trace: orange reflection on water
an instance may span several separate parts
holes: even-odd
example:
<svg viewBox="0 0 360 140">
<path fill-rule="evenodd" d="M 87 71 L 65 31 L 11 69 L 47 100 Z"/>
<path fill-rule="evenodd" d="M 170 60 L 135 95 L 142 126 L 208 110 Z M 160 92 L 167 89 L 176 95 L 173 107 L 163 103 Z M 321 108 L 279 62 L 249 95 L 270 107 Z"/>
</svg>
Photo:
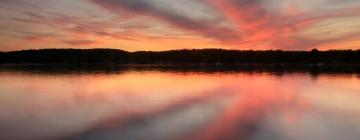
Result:
<svg viewBox="0 0 360 140">
<path fill-rule="evenodd" d="M 105 74 L 62 74 L 58 75 L 11 72 L 0 73 L 0 123 L 7 129 L 0 129 L 1 139 L 56 139 L 60 138 L 71 139 L 99 139 L 105 137 L 116 139 L 152 139 L 156 140 L 177 139 L 211 140 L 226 139 L 276 139 L 280 138 L 293 139 L 302 138 L 298 134 L 307 135 L 309 140 L 317 138 L 324 139 L 341 138 L 346 133 L 337 130 L 350 127 L 355 129 L 346 132 L 348 137 L 355 138 L 359 137 L 360 123 L 360 108 L 358 104 L 360 100 L 360 79 L 354 75 L 346 76 L 337 75 L 321 76 L 315 78 L 305 74 L 286 74 L 281 76 L 264 73 L 192 73 L 149 71 L 126 71 L 121 73 Z M 322 125 L 328 131 L 317 131 Z M 337 123 L 330 125 L 338 127 L 331 128 L 325 127 L 330 123 Z M 310 133 L 316 133 L 320 137 L 311 137 Z"/>
</svg>

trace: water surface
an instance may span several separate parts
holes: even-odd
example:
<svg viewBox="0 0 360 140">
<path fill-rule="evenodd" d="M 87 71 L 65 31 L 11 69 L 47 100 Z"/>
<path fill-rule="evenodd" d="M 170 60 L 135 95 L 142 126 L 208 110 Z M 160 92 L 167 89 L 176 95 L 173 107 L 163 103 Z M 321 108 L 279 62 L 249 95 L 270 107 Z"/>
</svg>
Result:
<svg viewBox="0 0 360 140">
<path fill-rule="evenodd" d="M 257 140 L 358 140 L 360 136 L 360 76 L 356 74 L 326 74 L 314 75 L 304 72 L 282 73 L 241 71 L 235 72 L 167 71 L 153 70 L 126 70 L 106 72 L 66 72 L 49 73 L 38 71 L 24 71 L 4 70 L 0 72 L 0 139 L 5 140 L 222 140 L 226 139 Z"/>
</svg>

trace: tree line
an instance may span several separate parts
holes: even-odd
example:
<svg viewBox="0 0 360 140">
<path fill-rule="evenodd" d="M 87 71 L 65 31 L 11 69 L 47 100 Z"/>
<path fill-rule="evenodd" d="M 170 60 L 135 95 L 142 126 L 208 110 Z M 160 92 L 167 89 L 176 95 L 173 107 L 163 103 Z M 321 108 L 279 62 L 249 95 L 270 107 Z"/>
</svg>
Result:
<svg viewBox="0 0 360 140">
<path fill-rule="evenodd" d="M 3 64 L 255 64 L 253 63 L 260 64 L 360 64 L 360 50 L 339 50 L 319 51 L 315 49 L 311 51 L 293 51 L 271 50 L 260 51 L 246 50 L 235 50 L 213 49 L 201 49 L 161 51 L 146 51 L 128 52 L 123 50 L 111 49 L 41 49 L 39 50 L 28 50 L 5 52 L 0 52 L 0 63 Z"/>
</svg>

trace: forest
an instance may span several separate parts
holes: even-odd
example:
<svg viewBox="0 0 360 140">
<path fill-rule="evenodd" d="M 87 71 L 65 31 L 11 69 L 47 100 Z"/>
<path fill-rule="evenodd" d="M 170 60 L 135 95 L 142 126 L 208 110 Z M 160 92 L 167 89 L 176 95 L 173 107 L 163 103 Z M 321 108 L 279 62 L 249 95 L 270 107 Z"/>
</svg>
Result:
<svg viewBox="0 0 360 140">
<path fill-rule="evenodd" d="M 316 49 L 309 51 L 293 51 L 271 50 L 258 51 L 250 50 L 235 50 L 213 49 L 189 49 L 165 51 L 144 51 L 130 52 L 122 50 L 112 49 L 42 49 L 38 50 L 26 50 L 18 51 L 0 52 L 0 64 L 214 64 L 218 65 L 227 64 L 229 65 L 234 64 L 360 64 L 360 50 L 338 50 L 320 51 Z"/>
</svg>

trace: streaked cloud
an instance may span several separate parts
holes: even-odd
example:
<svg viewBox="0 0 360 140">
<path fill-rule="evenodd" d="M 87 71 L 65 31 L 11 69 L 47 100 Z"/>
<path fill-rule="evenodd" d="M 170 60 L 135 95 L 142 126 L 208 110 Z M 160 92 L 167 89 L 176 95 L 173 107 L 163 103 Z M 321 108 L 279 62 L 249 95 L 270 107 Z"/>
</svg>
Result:
<svg viewBox="0 0 360 140">
<path fill-rule="evenodd" d="M 213 47 L 237 49 L 266 49 L 305 50 L 321 46 L 326 49 L 333 49 L 342 48 L 357 49 L 354 44 L 348 46 L 348 42 L 360 39 L 359 19 L 360 15 L 360 2 L 356 0 L 230 0 L 111 0 L 82 0 L 78 1 L 64 0 L 60 1 L 54 0 L 36 0 L 32 1 L 20 0 L 4 0 L 0 2 L 0 7 L 5 7 L 6 10 L 0 10 L 0 27 L 12 30 L 16 29 L 28 32 L 39 33 L 34 35 L 19 32 L 15 33 L 6 31 L 0 32 L 0 37 L 20 36 L 13 39 L 34 40 L 42 38 L 48 38 L 53 41 L 64 44 L 64 40 L 91 40 L 97 43 L 79 43 L 80 44 L 91 44 L 96 47 L 103 46 L 128 50 L 166 50 L 165 45 L 172 44 L 167 49 L 198 48 L 208 48 Z M 188 46 L 183 46 L 185 38 L 195 44 Z M 337 48 L 330 44 L 328 48 L 323 46 L 332 42 L 341 45 Z M 66 43 L 71 48 L 77 43 Z M 28 44 L 30 49 L 32 44 L 28 42 L 22 42 Z M 56 36 L 46 37 L 50 34 L 56 34 Z M 44 43 L 43 45 L 52 46 Z M 140 42 L 149 42 L 145 44 Z"/>
<path fill-rule="evenodd" d="M 184 0 L 180 1 L 158 0 L 90 0 L 94 3 L 97 4 L 106 9 L 119 15 L 126 16 L 141 16 L 145 15 L 153 17 L 155 19 L 161 20 L 181 29 L 188 30 L 197 33 L 206 37 L 211 37 L 217 39 L 225 40 L 230 38 L 237 37 L 237 35 L 234 31 L 224 27 L 219 27 L 221 23 L 222 18 L 217 12 L 210 8 L 208 4 L 202 1 Z"/>
</svg>

